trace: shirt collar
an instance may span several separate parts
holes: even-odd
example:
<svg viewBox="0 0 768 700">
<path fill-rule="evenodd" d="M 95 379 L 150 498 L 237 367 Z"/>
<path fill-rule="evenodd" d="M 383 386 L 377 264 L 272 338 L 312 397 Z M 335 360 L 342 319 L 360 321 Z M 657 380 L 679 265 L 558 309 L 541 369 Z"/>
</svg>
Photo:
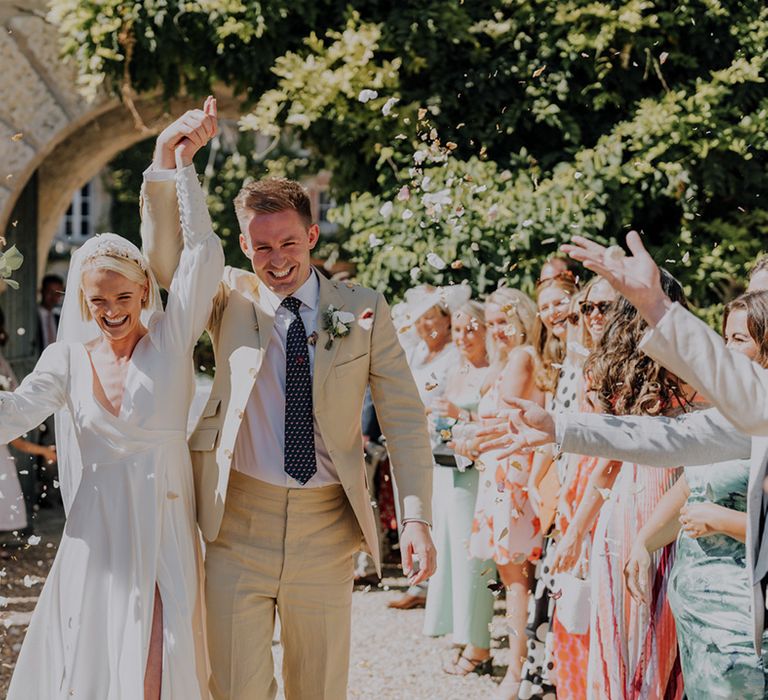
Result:
<svg viewBox="0 0 768 700">
<path fill-rule="evenodd" d="M 291 295 L 301 301 L 304 305 L 313 310 L 317 308 L 319 301 L 319 281 L 317 276 L 317 272 L 313 268 L 306 282 L 295 292 Z M 279 295 L 274 292 L 266 285 L 261 281 L 259 281 L 259 288 L 260 298 L 265 306 L 274 314 L 279 307 L 282 301 L 287 295 Z"/>
</svg>

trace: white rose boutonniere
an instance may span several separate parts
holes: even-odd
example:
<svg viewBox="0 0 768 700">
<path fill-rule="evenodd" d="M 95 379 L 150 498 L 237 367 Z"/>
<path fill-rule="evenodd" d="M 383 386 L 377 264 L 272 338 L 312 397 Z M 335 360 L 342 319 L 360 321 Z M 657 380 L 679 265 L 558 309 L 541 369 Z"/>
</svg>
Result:
<svg viewBox="0 0 768 700">
<path fill-rule="evenodd" d="M 322 314 L 322 329 L 327 332 L 329 337 L 324 347 L 326 350 L 330 349 L 333 343 L 334 339 L 345 337 L 350 333 L 352 323 L 356 320 L 355 315 L 349 312 L 342 311 L 331 305 Z"/>
</svg>

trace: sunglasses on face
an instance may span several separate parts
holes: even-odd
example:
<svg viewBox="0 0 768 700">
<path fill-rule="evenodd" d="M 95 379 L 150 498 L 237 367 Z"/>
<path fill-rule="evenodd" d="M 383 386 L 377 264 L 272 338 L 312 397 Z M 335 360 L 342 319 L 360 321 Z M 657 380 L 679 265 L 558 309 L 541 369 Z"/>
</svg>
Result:
<svg viewBox="0 0 768 700">
<path fill-rule="evenodd" d="M 609 301 L 594 302 L 586 301 L 580 304 L 580 311 L 582 315 L 587 316 L 591 315 L 593 311 L 597 310 L 600 315 L 605 315 L 610 308 L 613 302 Z"/>
</svg>

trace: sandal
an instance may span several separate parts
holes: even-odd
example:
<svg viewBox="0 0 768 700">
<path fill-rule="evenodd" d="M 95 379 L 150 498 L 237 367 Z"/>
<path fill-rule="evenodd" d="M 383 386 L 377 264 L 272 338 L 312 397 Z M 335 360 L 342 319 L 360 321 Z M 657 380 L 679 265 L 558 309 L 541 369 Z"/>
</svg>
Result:
<svg viewBox="0 0 768 700">
<path fill-rule="evenodd" d="M 492 671 L 492 660 L 490 656 L 484 659 L 473 659 L 464 655 L 462 650 L 458 650 L 451 663 L 443 666 L 443 671 L 450 675 L 461 676 L 466 676 L 472 673 L 480 675 L 489 675 Z"/>
</svg>

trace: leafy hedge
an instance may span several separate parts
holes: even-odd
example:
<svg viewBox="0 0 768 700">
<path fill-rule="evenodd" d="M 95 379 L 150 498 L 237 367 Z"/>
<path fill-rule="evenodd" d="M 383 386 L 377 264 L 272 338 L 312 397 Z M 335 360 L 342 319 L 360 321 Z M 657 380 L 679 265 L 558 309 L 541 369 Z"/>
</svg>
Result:
<svg viewBox="0 0 768 700">
<path fill-rule="evenodd" d="M 610 240 L 632 227 L 643 230 L 658 258 L 685 283 L 695 303 L 707 308 L 733 295 L 749 261 L 765 247 L 768 218 L 766 167 L 768 144 L 768 90 L 765 82 L 768 39 L 768 10 L 760 0 L 594 1 L 426 0 L 416 3 L 301 1 L 295 3 L 155 0 L 142 3 L 53 1 L 52 17 L 62 29 L 65 52 L 77 60 L 84 85 L 123 89 L 204 92 L 213 84 L 227 83 L 252 104 L 242 128 L 287 134 L 307 148 L 302 168 L 332 168 L 344 248 L 358 263 L 362 280 L 398 296 L 414 279 L 442 282 L 468 280 L 479 292 L 490 289 L 502 278 L 528 286 L 541 260 L 574 231 Z"/>
</svg>

